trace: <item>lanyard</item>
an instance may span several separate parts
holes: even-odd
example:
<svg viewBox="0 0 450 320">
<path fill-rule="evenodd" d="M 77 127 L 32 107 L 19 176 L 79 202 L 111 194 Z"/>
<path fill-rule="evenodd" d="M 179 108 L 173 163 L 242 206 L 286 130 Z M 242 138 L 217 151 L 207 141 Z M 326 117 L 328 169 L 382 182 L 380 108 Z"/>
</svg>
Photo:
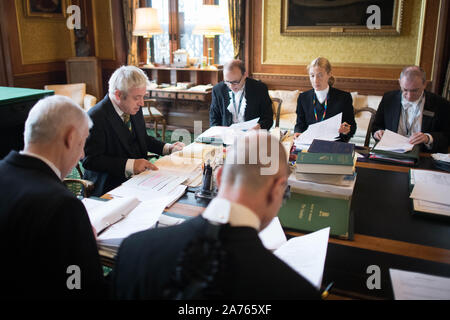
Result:
<svg viewBox="0 0 450 320">
<path fill-rule="evenodd" d="M 232 90 L 232 96 L 233 104 L 236 115 L 236 120 L 239 116 L 239 115 L 241 107 L 242 101 L 244 96 L 244 92 L 242 92 L 239 102 L 238 108 L 236 108 L 235 94 Z"/>
<path fill-rule="evenodd" d="M 316 122 L 319 122 L 318 119 L 316 107 L 316 97 L 314 94 L 313 103 L 314 107 L 314 111 Z M 326 115 L 327 109 L 328 95 L 327 95 L 324 105 L 324 112 L 321 120 L 319 121 L 323 121 Z"/>
<path fill-rule="evenodd" d="M 406 132 L 406 136 L 409 137 L 411 133 L 411 131 L 415 123 L 418 119 L 418 115 L 420 111 L 421 107 L 420 107 L 422 103 L 425 96 L 426 95 L 422 95 L 422 96 L 417 104 L 415 113 L 410 126 L 408 127 L 408 123 L 407 119 L 408 113 L 403 107 L 403 120 Z"/>
</svg>

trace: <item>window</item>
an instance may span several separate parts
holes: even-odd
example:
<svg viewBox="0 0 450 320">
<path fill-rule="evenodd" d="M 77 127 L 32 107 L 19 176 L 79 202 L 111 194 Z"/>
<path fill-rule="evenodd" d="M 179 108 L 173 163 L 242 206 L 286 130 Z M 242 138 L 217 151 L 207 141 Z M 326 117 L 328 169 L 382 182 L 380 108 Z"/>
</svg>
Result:
<svg viewBox="0 0 450 320">
<path fill-rule="evenodd" d="M 227 0 L 146 0 L 146 5 L 157 9 L 160 22 L 164 33 L 160 35 L 154 35 L 151 40 L 153 60 L 156 64 L 168 64 L 173 62 L 173 52 L 179 49 L 185 49 L 191 58 L 198 58 L 199 63 L 206 54 L 207 56 L 206 42 L 203 36 L 192 34 L 198 20 L 198 12 L 201 5 L 205 3 L 218 4 L 223 13 L 219 19 L 225 30 L 225 34 L 215 37 L 214 46 L 214 59 L 216 64 L 223 64 L 227 61 L 233 58 L 233 47 L 230 33 L 228 17 L 228 4 Z M 145 51 L 145 47 L 141 47 L 140 50 Z"/>
</svg>

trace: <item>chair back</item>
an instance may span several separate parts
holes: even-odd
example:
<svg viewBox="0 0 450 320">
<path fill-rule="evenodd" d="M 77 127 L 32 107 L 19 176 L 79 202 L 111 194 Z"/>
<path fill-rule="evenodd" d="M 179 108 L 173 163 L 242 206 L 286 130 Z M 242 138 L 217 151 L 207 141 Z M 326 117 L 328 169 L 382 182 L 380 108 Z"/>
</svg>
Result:
<svg viewBox="0 0 450 320">
<path fill-rule="evenodd" d="M 367 147 L 371 146 L 370 145 L 370 143 L 372 128 L 376 113 L 376 110 L 373 109 L 369 107 L 366 107 L 356 110 L 355 115 L 355 117 L 358 113 L 363 112 L 367 112 L 371 113 L 371 115 L 367 129 L 364 146 Z"/>
</svg>

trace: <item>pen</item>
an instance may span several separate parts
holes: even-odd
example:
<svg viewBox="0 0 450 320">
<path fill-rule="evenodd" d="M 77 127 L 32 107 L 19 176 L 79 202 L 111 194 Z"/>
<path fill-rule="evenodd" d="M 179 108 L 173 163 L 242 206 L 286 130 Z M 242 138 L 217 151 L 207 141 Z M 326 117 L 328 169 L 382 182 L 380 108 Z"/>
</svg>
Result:
<svg viewBox="0 0 450 320">
<path fill-rule="evenodd" d="M 321 296 L 322 299 L 326 299 L 328 297 L 330 289 L 331 289 L 334 284 L 334 282 L 331 282 L 325 289 L 322 293 Z"/>
</svg>

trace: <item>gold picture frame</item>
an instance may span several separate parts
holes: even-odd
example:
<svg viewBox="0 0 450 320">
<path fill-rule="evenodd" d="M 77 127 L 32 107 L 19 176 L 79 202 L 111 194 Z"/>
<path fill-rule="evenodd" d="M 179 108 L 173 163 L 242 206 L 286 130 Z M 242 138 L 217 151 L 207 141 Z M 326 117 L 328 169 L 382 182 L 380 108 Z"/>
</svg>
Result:
<svg viewBox="0 0 450 320">
<path fill-rule="evenodd" d="M 66 0 L 23 0 L 24 2 L 25 16 L 32 18 L 42 18 L 65 19 L 66 17 L 66 13 L 67 7 Z"/>
<path fill-rule="evenodd" d="M 402 25 L 404 0 L 377 1 L 365 0 L 282 0 L 281 13 L 281 34 L 291 36 L 319 36 L 342 35 L 366 35 L 373 36 L 400 35 Z M 367 20 L 370 16 L 366 11 L 368 5 L 379 4 L 381 16 L 381 28 L 377 29 L 370 29 L 363 22 Z"/>
</svg>

